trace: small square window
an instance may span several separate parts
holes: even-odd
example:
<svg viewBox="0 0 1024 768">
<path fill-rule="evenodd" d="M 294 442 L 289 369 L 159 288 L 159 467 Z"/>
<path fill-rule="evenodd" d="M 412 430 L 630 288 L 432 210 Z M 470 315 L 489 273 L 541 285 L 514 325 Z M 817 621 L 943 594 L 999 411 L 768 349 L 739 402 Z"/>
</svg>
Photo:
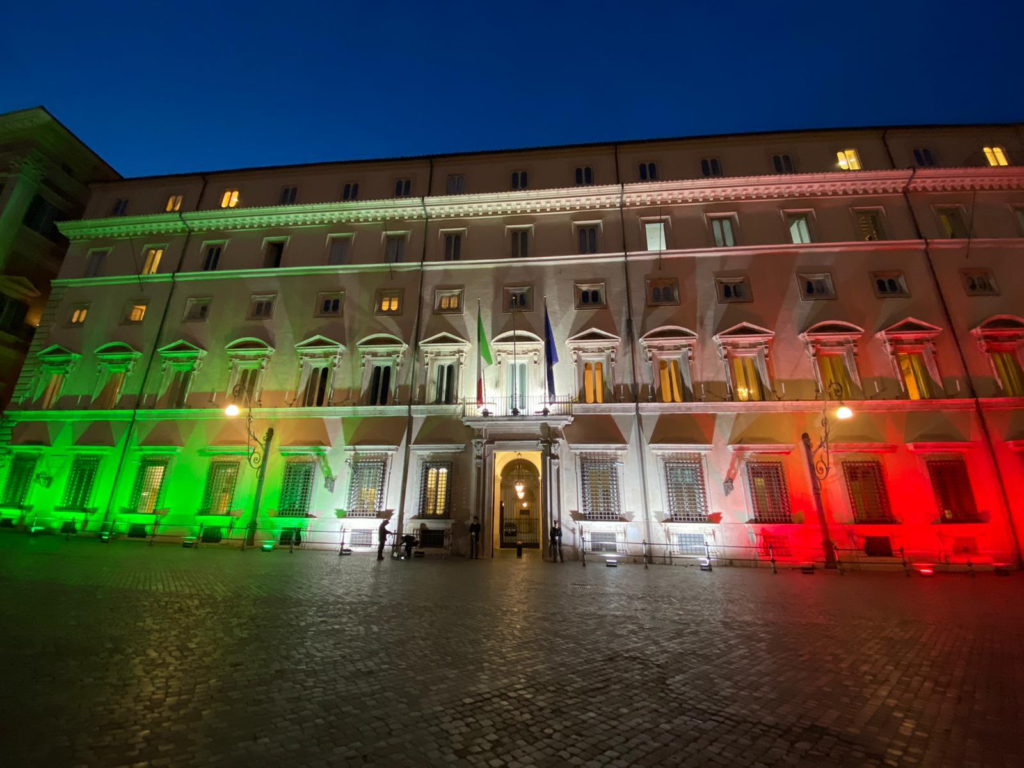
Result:
<svg viewBox="0 0 1024 768">
<path fill-rule="evenodd" d="M 880 298 L 904 298 L 910 295 L 907 287 L 904 275 L 901 271 L 886 271 L 882 272 L 871 272 L 871 278 L 876 295 Z"/>
<path fill-rule="evenodd" d="M 991 269 L 983 268 L 976 268 L 972 269 L 961 269 L 960 273 L 967 296 L 994 296 L 999 295 L 999 291 Z"/>
<path fill-rule="evenodd" d="M 382 315 L 397 315 L 401 313 L 402 299 L 402 289 L 383 289 L 377 291 L 375 299 L 375 314 Z"/>
<path fill-rule="evenodd" d="M 352 240 L 352 236 L 337 236 L 329 238 L 328 259 L 328 264 L 334 266 L 349 264 L 349 258 Z"/>
<path fill-rule="evenodd" d="M 130 302 L 126 307 L 123 319 L 123 324 L 135 324 L 142 323 L 146 314 L 148 303 L 147 301 L 139 301 L 135 302 Z"/>
<path fill-rule="evenodd" d="M 87 318 L 90 305 L 88 304 L 78 304 L 72 306 L 68 315 L 66 325 L 71 326 L 80 326 L 84 324 Z"/>
<path fill-rule="evenodd" d="M 344 292 L 323 292 L 318 294 L 315 315 L 317 317 L 334 317 L 341 316 L 343 306 Z"/>
<path fill-rule="evenodd" d="M 144 275 L 152 275 L 157 273 L 164 251 L 163 247 L 151 247 L 146 249 L 145 254 L 145 258 L 141 274 Z"/>
<path fill-rule="evenodd" d="M 280 205 L 291 205 L 296 204 L 298 188 L 295 186 L 287 186 L 282 189 L 280 200 Z"/>
<path fill-rule="evenodd" d="M 882 220 L 882 215 L 880 211 L 876 210 L 855 210 L 855 214 L 857 222 L 857 233 L 860 240 L 867 241 L 879 241 L 885 239 L 885 235 Z"/>
<path fill-rule="evenodd" d="M 443 234 L 444 240 L 444 261 L 457 261 L 461 260 L 461 252 L 463 236 L 462 232 L 449 232 Z"/>
<path fill-rule="evenodd" d="M 276 299 L 276 295 L 270 294 L 268 295 L 253 295 L 250 300 L 248 316 L 248 320 L 266 320 L 272 318 Z"/>
<path fill-rule="evenodd" d="M 359 194 L 359 182 L 349 182 L 344 184 L 343 188 L 342 197 L 342 201 L 353 201 L 358 200 Z"/>
<path fill-rule="evenodd" d="M 773 164 L 776 174 L 790 174 L 795 173 L 795 165 L 792 158 L 789 154 L 777 154 L 773 156 Z"/>
<path fill-rule="evenodd" d="M 533 307 L 533 290 L 532 286 L 505 286 L 503 292 L 503 311 L 507 313 L 514 311 L 532 311 Z"/>
<path fill-rule="evenodd" d="M 462 174 L 452 174 L 447 177 L 446 190 L 448 195 L 458 195 L 465 194 L 466 188 L 465 176 Z"/>
<path fill-rule="evenodd" d="M 659 179 L 657 166 L 655 162 L 639 163 L 639 177 L 640 181 L 656 181 Z"/>
<path fill-rule="evenodd" d="M 858 151 L 854 149 L 837 150 L 837 161 L 840 169 L 846 171 L 853 171 L 862 169 Z"/>
<path fill-rule="evenodd" d="M 913 153 L 915 164 L 919 167 L 933 167 L 937 165 L 930 149 L 926 148 L 913 148 Z"/>
<path fill-rule="evenodd" d="M 114 204 L 112 211 L 112 216 L 122 216 L 126 215 L 128 207 L 128 199 L 117 199 Z"/>
<path fill-rule="evenodd" d="M 240 191 L 236 189 L 230 189 L 224 191 L 221 196 L 220 205 L 221 208 L 234 208 L 238 206 L 240 198 Z"/>
<path fill-rule="evenodd" d="M 830 273 L 812 273 L 798 274 L 797 278 L 801 299 L 807 301 L 834 299 L 836 297 L 833 283 Z"/>
<path fill-rule="evenodd" d="M 810 224 L 811 214 L 806 212 L 791 212 L 785 214 L 788 233 L 792 244 L 811 244 L 813 240 L 810 230 Z"/>
<path fill-rule="evenodd" d="M 719 177 L 724 176 L 721 161 L 717 158 L 703 158 L 701 161 L 701 168 L 703 176 L 708 177 Z"/>
<path fill-rule="evenodd" d="M 218 268 L 224 245 L 220 243 L 206 244 L 206 250 L 203 267 L 203 271 L 216 271 Z"/>
<path fill-rule="evenodd" d="M 385 257 L 384 262 L 389 264 L 402 263 L 404 260 L 404 254 L 407 238 L 405 234 L 394 234 L 392 235 L 387 235 L 385 239 Z"/>
<path fill-rule="evenodd" d="M 577 310 L 597 309 L 606 307 L 605 290 L 605 282 L 596 282 L 592 283 L 575 283 L 575 306 Z"/>
<path fill-rule="evenodd" d="M 212 299 L 208 297 L 202 298 L 191 298 L 187 300 L 184 321 L 189 322 L 205 322 L 208 318 L 209 311 Z"/>
<path fill-rule="evenodd" d="M 165 212 L 176 212 L 180 211 L 183 200 L 183 195 L 170 195 L 165 206 Z"/>
<path fill-rule="evenodd" d="M 667 249 L 666 222 L 662 221 L 656 221 L 654 222 L 644 222 L 647 251 L 662 251 Z"/>
<path fill-rule="evenodd" d="M 461 314 L 463 311 L 463 298 L 464 292 L 462 288 L 440 289 L 435 289 L 434 296 L 434 314 Z"/>
<path fill-rule="evenodd" d="M 679 304 L 679 290 L 677 278 L 653 278 L 646 281 L 646 302 L 648 306 L 666 306 Z"/>
<path fill-rule="evenodd" d="M 577 167 L 575 170 L 575 184 L 578 186 L 588 186 L 594 184 L 594 174 L 591 166 L 585 166 L 583 167 Z"/>
<path fill-rule="evenodd" d="M 513 171 L 511 177 L 511 190 L 523 190 L 528 189 L 528 172 L 524 170 Z"/>
<path fill-rule="evenodd" d="M 715 247 L 732 247 L 736 245 L 735 228 L 735 220 L 733 216 L 721 216 L 717 217 L 709 217 L 710 226 Z"/>
<path fill-rule="evenodd" d="M 412 193 L 412 183 L 411 179 L 398 179 L 395 183 L 395 198 L 410 197 Z"/>
<path fill-rule="evenodd" d="M 752 301 L 752 294 L 748 278 L 745 275 L 740 277 L 723 277 L 715 278 L 716 292 L 718 299 L 718 303 L 729 303 L 748 302 Z"/>
<path fill-rule="evenodd" d="M 947 239 L 964 239 L 968 237 L 968 232 L 964 220 L 962 209 L 958 208 L 939 208 L 937 212 L 939 218 L 942 231 L 942 236 Z"/>
<path fill-rule="evenodd" d="M 998 146 L 985 146 L 984 152 L 988 165 L 992 167 L 1008 166 L 1010 164 L 1008 158 L 1005 148 Z"/>
<path fill-rule="evenodd" d="M 282 263 L 286 242 L 285 240 L 272 240 L 266 242 L 264 248 L 264 262 L 263 267 L 266 269 L 276 269 L 280 267 Z"/>
<path fill-rule="evenodd" d="M 514 259 L 521 258 L 528 258 L 530 249 L 530 227 L 525 227 L 521 228 L 509 228 L 510 257 Z"/>
</svg>

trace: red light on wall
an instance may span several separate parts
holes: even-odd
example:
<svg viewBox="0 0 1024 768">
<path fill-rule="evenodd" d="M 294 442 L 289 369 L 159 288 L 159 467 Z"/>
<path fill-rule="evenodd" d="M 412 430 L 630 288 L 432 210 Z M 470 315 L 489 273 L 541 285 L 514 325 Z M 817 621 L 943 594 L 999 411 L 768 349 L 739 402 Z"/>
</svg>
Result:
<svg viewBox="0 0 1024 768">
<path fill-rule="evenodd" d="M 934 575 L 934 569 L 926 566 L 922 566 L 917 568 L 918 573 L 922 576 L 930 577 Z"/>
</svg>

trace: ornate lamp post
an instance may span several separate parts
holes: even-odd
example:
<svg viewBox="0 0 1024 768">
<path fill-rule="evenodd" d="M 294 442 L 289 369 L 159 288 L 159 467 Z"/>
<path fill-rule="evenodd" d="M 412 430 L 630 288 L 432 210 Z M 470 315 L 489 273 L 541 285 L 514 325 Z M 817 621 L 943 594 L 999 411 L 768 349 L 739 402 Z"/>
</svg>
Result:
<svg viewBox="0 0 1024 768">
<path fill-rule="evenodd" d="M 258 524 L 258 518 L 266 471 L 266 458 L 274 436 L 273 427 L 268 428 L 262 441 L 254 434 L 251 395 L 248 388 L 241 383 L 234 388 L 231 401 L 224 409 L 226 416 L 233 418 L 241 414 L 240 402 L 246 407 L 247 450 L 246 459 L 250 467 L 258 470 L 257 484 L 253 506 L 253 510 L 242 546 L 243 552 L 246 546 L 254 546 Z"/>
<path fill-rule="evenodd" d="M 833 381 L 822 390 L 825 397 L 821 422 L 822 432 L 816 447 L 812 445 L 811 437 L 806 432 L 801 434 L 812 482 L 812 488 L 821 537 L 826 568 L 833 569 L 837 567 L 835 548 L 832 542 L 823 505 L 821 489 L 823 481 L 829 476 L 832 468 L 829 442 L 830 432 L 830 422 L 828 414 L 828 406 L 830 399 L 839 402 L 834 416 L 841 421 L 853 417 L 853 411 L 842 401 L 843 389 L 839 382 Z"/>
</svg>

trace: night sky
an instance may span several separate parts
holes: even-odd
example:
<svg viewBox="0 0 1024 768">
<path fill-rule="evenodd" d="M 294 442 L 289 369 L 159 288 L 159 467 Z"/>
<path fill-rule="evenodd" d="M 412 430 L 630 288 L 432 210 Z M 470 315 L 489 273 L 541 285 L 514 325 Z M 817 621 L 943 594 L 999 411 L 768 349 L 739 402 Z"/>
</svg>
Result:
<svg viewBox="0 0 1024 768">
<path fill-rule="evenodd" d="M 125 176 L 252 166 L 644 138 L 856 125 L 1024 121 L 1019 51 L 1024 3 L 900 2 L 714 2 L 562 4 L 555 2 L 486 3 L 366 3 L 30 2 L 23 0 L 0 9 L 0 112 L 43 104 Z"/>
</svg>

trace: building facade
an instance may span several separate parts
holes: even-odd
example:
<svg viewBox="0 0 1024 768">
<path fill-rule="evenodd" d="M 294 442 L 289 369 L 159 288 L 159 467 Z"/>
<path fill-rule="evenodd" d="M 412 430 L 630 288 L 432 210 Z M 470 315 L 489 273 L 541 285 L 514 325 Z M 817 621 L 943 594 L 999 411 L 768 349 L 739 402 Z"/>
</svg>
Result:
<svg viewBox="0 0 1024 768">
<path fill-rule="evenodd" d="M 304 546 L 373 548 L 381 519 L 430 550 L 465 555 L 473 516 L 483 524 L 485 556 L 516 546 L 547 548 L 550 524 L 560 521 L 567 555 L 591 552 L 675 562 L 700 555 L 737 563 L 822 560 L 833 546 L 844 563 L 1017 563 L 1020 551 L 1024 436 L 1024 275 L 1015 265 L 1024 248 L 1024 130 L 1018 125 L 821 131 L 685 139 L 246 170 L 96 183 L 83 219 L 59 225 L 71 246 L 5 419 L 8 440 L 0 512 L 6 526 L 190 537 L 238 543 L 252 524 L 258 540 L 302 541 Z M 830 468 L 815 499 L 814 462 Z M 828 450 L 818 452 L 824 418 L 828 424 Z M 854 415 L 835 418 L 841 400 Z"/>
</svg>

